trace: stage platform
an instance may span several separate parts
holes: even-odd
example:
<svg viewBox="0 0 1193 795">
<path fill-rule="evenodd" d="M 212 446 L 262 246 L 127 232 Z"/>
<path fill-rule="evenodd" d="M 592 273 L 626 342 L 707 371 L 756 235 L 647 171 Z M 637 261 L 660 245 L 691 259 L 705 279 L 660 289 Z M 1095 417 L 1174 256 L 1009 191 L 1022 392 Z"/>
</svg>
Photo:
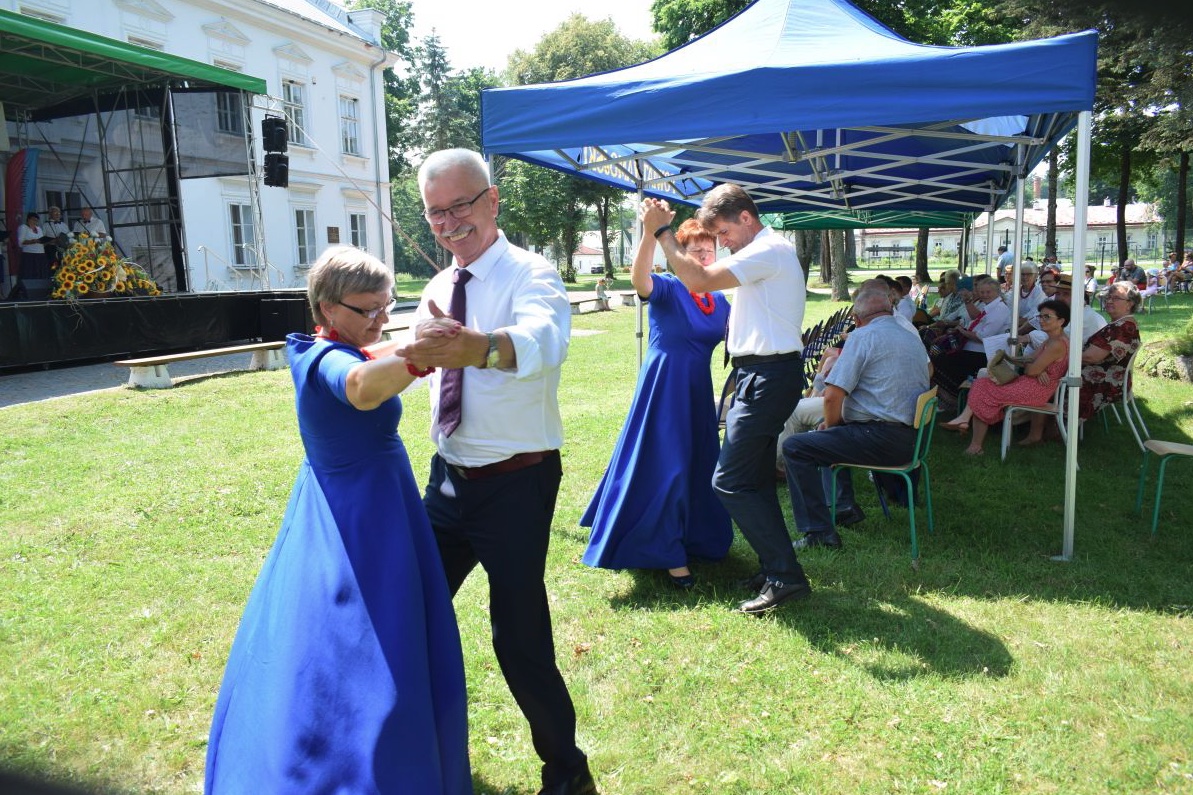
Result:
<svg viewBox="0 0 1193 795">
<path fill-rule="evenodd" d="M 293 331 L 314 332 L 304 290 L 260 292 L 178 293 L 154 297 L 90 298 L 77 301 L 0 302 L 0 371 L 7 371 L 223 346 L 246 342 L 280 340 Z"/>
</svg>

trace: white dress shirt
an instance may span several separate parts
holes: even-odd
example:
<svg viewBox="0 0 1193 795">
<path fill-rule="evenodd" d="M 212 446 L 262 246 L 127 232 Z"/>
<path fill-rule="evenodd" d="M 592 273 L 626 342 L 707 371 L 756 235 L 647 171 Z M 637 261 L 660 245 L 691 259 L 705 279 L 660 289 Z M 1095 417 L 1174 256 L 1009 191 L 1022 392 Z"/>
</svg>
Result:
<svg viewBox="0 0 1193 795">
<path fill-rule="evenodd" d="M 559 449 L 563 442 L 563 429 L 557 398 L 561 367 L 567 355 L 571 323 L 570 304 L 559 273 L 542 257 L 512 245 L 501 232 L 497 241 L 466 269 L 474 276 L 466 285 L 467 317 L 459 320 L 470 328 L 484 332 L 507 332 L 517 353 L 516 370 L 501 370 L 473 367 L 464 368 L 461 423 L 449 438 L 441 435 L 437 419 L 442 370 L 430 375 L 431 434 L 441 456 L 450 464 L 471 468 L 501 461 L 519 453 Z M 450 307 L 454 272 L 459 268 L 455 263 L 429 281 L 415 315 L 419 321 L 432 317 L 427 304 L 432 299 L 442 310 Z"/>
<path fill-rule="evenodd" d="M 792 244 L 787 239 L 768 228 L 763 228 L 750 243 L 734 254 L 720 260 L 737 279 L 740 285 L 736 290 L 729 322 L 727 345 L 730 356 L 779 354 L 802 350 L 802 329 L 806 292 L 803 272 Z"/>
</svg>

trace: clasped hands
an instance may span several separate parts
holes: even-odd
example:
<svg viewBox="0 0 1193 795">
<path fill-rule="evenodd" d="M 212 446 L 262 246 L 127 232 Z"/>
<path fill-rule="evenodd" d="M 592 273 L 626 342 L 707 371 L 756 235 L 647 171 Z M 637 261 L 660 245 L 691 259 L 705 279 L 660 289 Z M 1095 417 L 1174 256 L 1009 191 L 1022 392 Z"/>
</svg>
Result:
<svg viewBox="0 0 1193 795">
<path fill-rule="evenodd" d="M 431 299 L 427 306 L 433 316 L 416 324 L 414 342 L 396 350 L 396 354 L 418 369 L 431 367 L 451 369 L 478 365 L 484 362 L 488 351 L 488 338 L 486 334 L 469 328 L 442 311 Z"/>
<path fill-rule="evenodd" d="M 639 215 L 643 225 L 644 235 L 651 235 L 658 229 L 673 222 L 676 214 L 665 200 L 650 198 L 645 198 L 640 206 Z"/>
</svg>

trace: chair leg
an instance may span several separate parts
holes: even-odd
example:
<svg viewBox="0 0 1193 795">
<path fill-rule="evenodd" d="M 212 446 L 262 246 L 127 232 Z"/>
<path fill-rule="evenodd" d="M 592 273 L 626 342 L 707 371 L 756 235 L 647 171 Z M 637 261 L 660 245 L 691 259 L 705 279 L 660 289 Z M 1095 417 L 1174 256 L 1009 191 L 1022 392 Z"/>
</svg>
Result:
<svg viewBox="0 0 1193 795">
<path fill-rule="evenodd" d="M 1136 426 L 1129 403 L 1124 396 L 1123 405 L 1123 412 L 1126 417 L 1126 423 L 1130 429 L 1135 439 L 1137 444 L 1141 451 L 1145 449 L 1139 432 Z"/>
<path fill-rule="evenodd" d="M 907 486 L 909 522 L 911 546 L 911 557 L 913 565 L 917 565 L 919 557 L 915 518 L 915 505 L 913 497 L 913 485 L 908 474 L 904 472 L 900 472 Z"/>
<path fill-rule="evenodd" d="M 934 534 L 934 524 L 933 511 L 929 470 L 927 464 L 923 463 L 919 468 L 923 473 L 923 477 L 925 488 L 925 499 L 928 521 L 928 533 Z"/>
<path fill-rule="evenodd" d="M 1008 407 L 1005 411 L 1002 425 L 1001 444 L 1001 461 L 1005 462 L 1013 431 L 1012 419 L 1013 411 L 1013 407 Z"/>
<path fill-rule="evenodd" d="M 836 476 L 838 469 L 835 465 L 831 465 L 830 468 L 830 523 L 829 530 L 835 530 L 836 526 L 836 521 L 837 491 Z M 855 508 L 856 506 L 856 498 L 855 500 Z"/>
<path fill-rule="evenodd" d="M 1158 471 L 1157 486 L 1153 514 L 1152 533 L 1153 537 L 1157 532 L 1159 512 L 1166 465 L 1171 456 L 1166 455 L 1160 457 L 1160 463 Z"/>
<path fill-rule="evenodd" d="M 1143 457 L 1141 462 L 1139 479 L 1137 491 L 1137 497 L 1135 511 L 1137 515 L 1142 515 L 1142 502 L 1146 478 L 1149 462 L 1149 451 L 1145 448 L 1143 453 Z"/>
</svg>

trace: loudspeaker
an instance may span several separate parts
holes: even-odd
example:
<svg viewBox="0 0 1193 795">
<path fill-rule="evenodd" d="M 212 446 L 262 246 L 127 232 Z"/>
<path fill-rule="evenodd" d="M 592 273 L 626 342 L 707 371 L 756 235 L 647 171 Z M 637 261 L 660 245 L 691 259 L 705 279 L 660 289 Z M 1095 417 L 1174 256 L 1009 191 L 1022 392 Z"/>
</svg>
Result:
<svg viewBox="0 0 1193 795">
<path fill-rule="evenodd" d="M 288 187 L 288 156 L 280 153 L 269 153 L 265 155 L 264 172 L 264 182 L 265 186 Z"/>
<path fill-rule="evenodd" d="M 265 152 L 286 152 L 288 140 L 285 119 L 278 117 L 265 117 L 261 123 L 263 148 Z"/>
</svg>

